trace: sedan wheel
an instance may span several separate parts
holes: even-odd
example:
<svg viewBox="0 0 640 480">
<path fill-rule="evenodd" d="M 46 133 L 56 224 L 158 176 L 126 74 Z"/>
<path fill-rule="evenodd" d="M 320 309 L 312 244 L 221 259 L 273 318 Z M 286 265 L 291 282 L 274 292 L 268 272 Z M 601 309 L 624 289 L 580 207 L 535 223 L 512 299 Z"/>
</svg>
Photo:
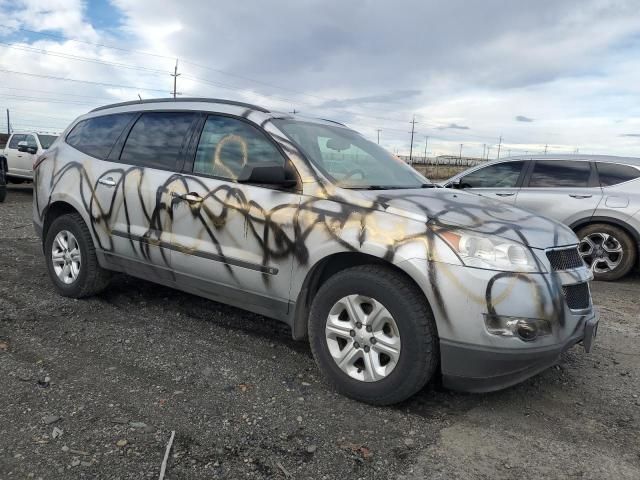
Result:
<svg viewBox="0 0 640 480">
<path fill-rule="evenodd" d="M 616 226 L 604 223 L 598 223 L 585 226 L 576 232 L 580 240 L 579 251 L 584 261 L 593 273 L 595 280 L 610 281 L 620 279 L 632 269 L 636 262 L 638 246 L 627 232 Z"/>
<path fill-rule="evenodd" d="M 615 270 L 620 264 L 624 256 L 624 251 L 620 242 L 614 237 L 606 233 L 600 232 L 595 232 L 583 238 L 580 244 L 579 251 L 585 262 L 591 269 L 593 273 L 606 273 Z"/>
</svg>

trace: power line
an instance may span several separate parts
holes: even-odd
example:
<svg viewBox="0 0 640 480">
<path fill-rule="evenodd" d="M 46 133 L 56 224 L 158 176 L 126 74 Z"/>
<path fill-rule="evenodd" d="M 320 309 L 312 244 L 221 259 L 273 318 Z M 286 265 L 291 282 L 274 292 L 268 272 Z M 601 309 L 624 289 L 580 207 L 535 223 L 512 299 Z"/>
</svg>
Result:
<svg viewBox="0 0 640 480">
<path fill-rule="evenodd" d="M 0 72 L 18 75 L 23 75 L 32 77 L 43 78 L 62 81 L 68 81 L 87 84 L 107 87 L 140 90 L 159 92 L 164 93 L 164 90 L 151 88 L 127 85 L 115 84 L 76 79 L 67 78 L 48 75 L 31 73 L 14 71 L 12 70 L 0 69 Z"/>
</svg>

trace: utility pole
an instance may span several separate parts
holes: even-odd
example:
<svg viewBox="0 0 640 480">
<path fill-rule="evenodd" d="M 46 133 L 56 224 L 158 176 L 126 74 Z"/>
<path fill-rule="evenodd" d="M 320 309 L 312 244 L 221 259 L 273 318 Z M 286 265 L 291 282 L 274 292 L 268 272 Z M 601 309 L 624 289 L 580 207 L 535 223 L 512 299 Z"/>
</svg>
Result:
<svg viewBox="0 0 640 480">
<path fill-rule="evenodd" d="M 484 144 L 483 145 L 483 151 L 482 158 L 484 161 L 485 157 L 486 147 L 486 143 Z"/>
<path fill-rule="evenodd" d="M 544 150 L 544 154 L 547 155 L 548 144 L 546 144 Z"/>
<path fill-rule="evenodd" d="M 491 146 L 488 146 L 487 149 L 487 161 L 489 161 L 490 152 L 491 148 Z"/>
<path fill-rule="evenodd" d="M 173 91 L 172 93 L 173 95 L 174 100 L 178 94 L 180 94 L 177 90 L 177 77 L 182 75 L 178 73 L 178 59 L 176 59 L 176 61 L 173 74 L 169 74 L 173 77 L 174 80 L 173 85 Z"/>
<path fill-rule="evenodd" d="M 380 132 L 383 130 L 381 129 L 377 129 L 377 143 L 379 146 L 380 142 Z"/>
<path fill-rule="evenodd" d="M 425 146 L 424 157 L 425 165 L 427 162 L 427 156 L 428 138 L 430 137 L 426 136 L 425 137 Z"/>
<path fill-rule="evenodd" d="M 461 142 L 460 146 L 460 150 L 459 154 L 460 164 L 462 164 L 462 160 L 461 162 L 462 156 L 462 151 L 463 145 Z"/>
<path fill-rule="evenodd" d="M 412 155 L 413 141 L 415 130 L 415 124 L 417 123 L 415 120 L 415 114 L 411 122 L 412 126 L 411 135 L 411 140 L 410 149 L 409 162 L 411 165 L 412 161 Z"/>
<path fill-rule="evenodd" d="M 301 112 L 299 111 L 297 111 L 294 107 L 293 110 L 288 113 L 290 113 L 295 115 L 296 114 Z"/>
<path fill-rule="evenodd" d="M 498 161 L 500 158 L 500 153 L 502 138 L 502 136 L 500 136 L 499 139 L 498 149 L 497 156 Z"/>
<path fill-rule="evenodd" d="M 7 134 L 11 135 L 10 122 L 10 113 L 8 108 L 6 109 L 7 121 Z"/>
</svg>

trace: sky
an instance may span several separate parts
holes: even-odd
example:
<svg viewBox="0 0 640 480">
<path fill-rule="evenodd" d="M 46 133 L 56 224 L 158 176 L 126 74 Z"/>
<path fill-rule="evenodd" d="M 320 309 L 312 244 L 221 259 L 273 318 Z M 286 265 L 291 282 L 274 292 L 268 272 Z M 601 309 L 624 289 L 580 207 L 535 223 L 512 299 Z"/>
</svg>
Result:
<svg viewBox="0 0 640 480">
<path fill-rule="evenodd" d="M 251 102 L 275 110 L 340 121 L 357 130 L 395 153 L 409 154 L 411 122 L 415 117 L 414 155 L 452 154 L 470 156 L 496 158 L 500 143 L 501 156 L 532 153 L 586 153 L 640 156 L 640 12 L 638 0 L 483 0 L 396 0 L 392 1 L 282 0 L 206 1 L 176 0 L 0 0 L 0 108 L 10 110 L 13 129 L 60 133 L 75 117 L 101 105 L 140 98 L 169 97 L 174 84 L 171 74 L 178 59 L 177 89 L 183 96 L 214 97 Z M 1 115 L 0 130 L 6 133 L 6 119 Z"/>
</svg>

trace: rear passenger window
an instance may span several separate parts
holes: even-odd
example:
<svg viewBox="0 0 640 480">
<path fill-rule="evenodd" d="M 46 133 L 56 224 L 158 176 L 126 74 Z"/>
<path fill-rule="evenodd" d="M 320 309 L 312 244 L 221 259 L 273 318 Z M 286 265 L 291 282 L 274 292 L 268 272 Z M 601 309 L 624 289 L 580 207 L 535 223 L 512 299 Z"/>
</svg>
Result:
<svg viewBox="0 0 640 480">
<path fill-rule="evenodd" d="M 640 170 L 630 166 L 610 163 L 596 162 L 596 166 L 598 171 L 600 183 L 602 187 L 610 186 L 636 179 L 640 177 Z"/>
<path fill-rule="evenodd" d="M 585 161 L 536 161 L 529 183 L 528 187 L 588 187 L 591 173 L 590 163 Z"/>
<path fill-rule="evenodd" d="M 80 122 L 73 128 L 66 138 L 66 142 L 78 150 L 84 153 L 100 159 L 106 159 L 115 143 L 135 114 L 133 113 L 124 113 L 91 118 Z"/>
<path fill-rule="evenodd" d="M 120 157 L 121 162 L 136 165 L 152 168 L 172 170 L 176 169 L 180 153 L 187 143 L 187 135 L 196 114 L 187 112 L 151 112 L 142 114 L 133 127 L 129 134 Z"/>
<path fill-rule="evenodd" d="M 276 162 L 284 165 L 285 160 L 275 146 L 256 128 L 246 122 L 233 118 L 221 116 L 209 116 L 202 131 L 193 168 L 194 173 L 220 177 L 232 180 L 236 179 L 246 164 L 252 164 L 268 162 Z"/>
</svg>

